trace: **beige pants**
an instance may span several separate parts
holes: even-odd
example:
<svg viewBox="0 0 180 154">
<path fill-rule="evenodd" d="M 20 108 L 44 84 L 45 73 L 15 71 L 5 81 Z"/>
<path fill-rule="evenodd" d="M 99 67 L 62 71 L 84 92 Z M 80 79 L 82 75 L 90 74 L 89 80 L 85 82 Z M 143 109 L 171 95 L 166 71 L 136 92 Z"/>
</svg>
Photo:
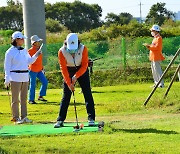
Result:
<svg viewBox="0 0 180 154">
<path fill-rule="evenodd" d="M 11 84 L 12 101 L 11 103 L 12 113 L 13 118 L 19 118 L 19 103 L 20 101 L 21 116 L 20 114 L 21 118 L 25 118 L 27 115 L 27 100 L 28 86 L 29 82 L 16 82 L 12 81 Z"/>
<path fill-rule="evenodd" d="M 180 71 L 179 69 L 178 76 L 180 82 Z"/>
<path fill-rule="evenodd" d="M 161 68 L 160 63 L 162 61 L 154 61 L 156 62 L 152 61 L 151 64 L 152 73 L 155 85 L 156 84 L 157 84 L 161 77 L 163 73 Z M 164 81 L 162 80 L 159 85 L 160 86 L 164 86 Z"/>
</svg>

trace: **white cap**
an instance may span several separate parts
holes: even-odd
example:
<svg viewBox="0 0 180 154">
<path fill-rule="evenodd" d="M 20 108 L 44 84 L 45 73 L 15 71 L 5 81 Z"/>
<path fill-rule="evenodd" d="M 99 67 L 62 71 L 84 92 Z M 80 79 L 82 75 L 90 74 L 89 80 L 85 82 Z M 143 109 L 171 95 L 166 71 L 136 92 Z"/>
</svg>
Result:
<svg viewBox="0 0 180 154">
<path fill-rule="evenodd" d="M 71 50 L 75 50 L 78 49 L 78 35 L 75 33 L 71 33 L 67 35 L 66 39 L 67 45 L 67 49 Z"/>
<path fill-rule="evenodd" d="M 153 25 L 151 29 L 149 30 L 153 31 L 152 30 L 160 32 L 158 31 L 160 31 L 160 27 L 157 25 Z"/>
<path fill-rule="evenodd" d="M 31 44 L 33 44 L 33 43 L 42 41 L 43 39 L 40 38 L 36 35 L 32 35 L 34 36 L 31 36 L 30 40 L 31 38 Z"/>
<path fill-rule="evenodd" d="M 18 38 L 22 39 L 26 39 L 28 38 L 21 33 L 22 32 L 17 31 L 13 33 L 12 36 L 13 41 L 14 40 Z"/>
</svg>

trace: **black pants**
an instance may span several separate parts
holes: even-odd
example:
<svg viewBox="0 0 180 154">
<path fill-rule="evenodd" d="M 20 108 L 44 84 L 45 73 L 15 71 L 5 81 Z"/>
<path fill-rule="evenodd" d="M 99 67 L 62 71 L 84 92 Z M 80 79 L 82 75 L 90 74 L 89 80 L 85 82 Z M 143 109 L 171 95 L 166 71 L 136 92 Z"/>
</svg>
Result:
<svg viewBox="0 0 180 154">
<path fill-rule="evenodd" d="M 87 70 L 82 76 L 77 79 L 79 80 L 77 80 L 82 90 L 84 96 L 86 107 L 87 112 L 88 116 L 88 120 L 95 120 L 95 113 L 94 102 L 93 97 L 91 92 L 90 81 L 88 68 Z M 57 121 L 64 121 L 66 119 L 67 111 L 69 106 L 70 100 L 72 93 L 69 89 L 66 83 L 64 81 L 63 95 L 60 106 L 59 117 L 58 115 Z M 71 78 L 74 74 L 75 74 L 77 70 L 73 69 L 68 69 Z"/>
</svg>

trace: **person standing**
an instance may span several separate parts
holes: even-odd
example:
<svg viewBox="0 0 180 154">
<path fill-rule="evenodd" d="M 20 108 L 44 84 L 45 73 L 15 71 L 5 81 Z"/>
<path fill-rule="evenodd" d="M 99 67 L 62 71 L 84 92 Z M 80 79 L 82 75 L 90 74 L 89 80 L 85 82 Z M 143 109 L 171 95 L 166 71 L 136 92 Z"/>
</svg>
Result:
<svg viewBox="0 0 180 154">
<path fill-rule="evenodd" d="M 29 104 L 36 104 L 35 99 L 36 80 L 36 78 L 38 78 L 42 84 L 41 86 L 39 95 L 38 100 L 46 102 L 47 100 L 42 97 L 45 96 L 46 96 L 46 92 L 48 83 L 48 80 L 47 80 L 43 71 L 42 53 L 41 53 L 33 64 L 29 65 L 30 84 L 29 91 Z M 36 35 L 33 35 L 31 38 L 31 44 L 32 46 L 28 51 L 31 57 L 32 56 L 39 50 L 42 41 L 43 40 Z"/>
<path fill-rule="evenodd" d="M 24 36 L 21 32 L 17 31 L 12 34 L 12 43 L 11 41 L 12 46 L 6 51 L 5 56 L 4 65 L 5 77 L 5 81 L 4 83 L 6 88 L 11 88 L 12 97 L 11 102 L 12 119 L 11 121 L 15 122 L 18 124 L 25 123 L 29 123 L 33 121 L 29 119 L 27 117 L 27 97 L 29 80 L 28 67 L 28 65 L 34 62 L 37 58 L 41 52 L 41 51 L 36 52 L 32 57 L 29 55 L 27 50 L 22 47 L 24 43 L 24 39 L 28 38 Z M 19 101 L 20 103 L 20 107 L 21 111 L 19 116 Z"/>
<path fill-rule="evenodd" d="M 59 49 L 58 55 L 60 67 L 62 74 L 64 80 L 63 95 L 60 106 L 59 116 L 58 116 L 56 124 L 55 123 L 54 128 L 58 128 L 63 126 L 64 121 L 66 118 L 68 108 L 70 101 L 71 96 L 73 91 L 74 91 L 76 80 L 79 84 L 82 90 L 85 100 L 86 108 L 88 116 L 88 122 L 89 126 L 94 126 L 95 124 L 95 113 L 94 102 L 90 86 L 90 81 L 88 67 L 88 51 L 86 47 L 82 44 L 80 42 L 78 39 L 78 35 L 75 33 L 71 33 L 67 35 L 64 45 Z"/>
<path fill-rule="evenodd" d="M 163 73 L 161 67 L 160 63 L 165 59 L 162 53 L 162 38 L 159 33 L 160 31 L 160 27 L 157 25 L 153 25 L 151 29 L 149 30 L 151 30 L 151 34 L 154 38 L 151 44 L 144 43 L 146 44 L 143 45 L 146 46 L 150 51 L 149 56 L 150 62 L 151 60 L 151 65 L 152 73 L 154 81 L 154 87 L 157 84 L 161 77 Z M 164 81 L 162 80 L 159 85 L 158 87 L 159 87 L 163 88 L 164 86 Z"/>
</svg>

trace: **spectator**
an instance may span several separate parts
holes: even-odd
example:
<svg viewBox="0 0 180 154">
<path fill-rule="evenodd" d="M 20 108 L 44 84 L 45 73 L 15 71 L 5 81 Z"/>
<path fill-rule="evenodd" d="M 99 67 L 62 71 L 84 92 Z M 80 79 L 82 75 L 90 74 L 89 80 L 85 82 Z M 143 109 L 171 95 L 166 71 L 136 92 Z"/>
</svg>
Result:
<svg viewBox="0 0 180 154">
<path fill-rule="evenodd" d="M 43 58 L 41 53 L 33 64 L 29 65 L 30 84 L 29 91 L 29 104 L 36 104 L 35 99 L 36 80 L 36 78 L 38 78 L 42 84 L 40 90 L 38 100 L 46 102 L 47 100 L 42 97 L 47 95 L 46 94 L 46 93 L 48 82 L 45 76 L 43 69 L 43 64 L 42 60 Z M 31 56 L 32 56 L 39 50 L 41 43 L 42 39 L 37 36 L 38 35 L 33 35 L 31 38 L 31 44 L 32 46 L 28 51 L 30 55 Z"/>
<path fill-rule="evenodd" d="M 149 58 L 151 62 L 152 76 L 153 74 L 154 83 L 153 87 L 157 84 L 161 77 L 163 73 L 160 65 L 161 61 L 163 61 L 165 59 L 162 53 L 162 38 L 159 33 L 160 31 L 160 27 L 157 25 L 153 25 L 151 29 L 149 30 L 151 30 L 151 34 L 154 38 L 151 44 L 150 44 L 145 43 L 144 46 L 146 46 L 150 51 Z M 163 88 L 164 86 L 164 81 L 162 80 L 159 85 L 158 87 L 159 87 Z"/>
<path fill-rule="evenodd" d="M 24 43 L 24 39 L 26 39 L 26 38 L 21 32 L 17 31 L 12 34 L 12 43 L 11 41 L 12 46 L 6 51 L 4 64 L 5 76 L 5 81 L 4 83 L 6 88 L 11 87 L 12 99 L 11 103 L 12 119 L 11 121 L 15 122 L 18 124 L 20 124 L 25 122 L 29 123 L 33 121 L 29 119 L 27 117 L 27 98 L 29 79 L 28 69 L 28 65 L 34 62 L 41 53 L 41 51 L 36 52 L 32 57 L 29 55 L 27 50 L 22 47 Z M 19 115 L 19 103 L 20 101 L 21 112 L 19 117 Z"/>
</svg>

